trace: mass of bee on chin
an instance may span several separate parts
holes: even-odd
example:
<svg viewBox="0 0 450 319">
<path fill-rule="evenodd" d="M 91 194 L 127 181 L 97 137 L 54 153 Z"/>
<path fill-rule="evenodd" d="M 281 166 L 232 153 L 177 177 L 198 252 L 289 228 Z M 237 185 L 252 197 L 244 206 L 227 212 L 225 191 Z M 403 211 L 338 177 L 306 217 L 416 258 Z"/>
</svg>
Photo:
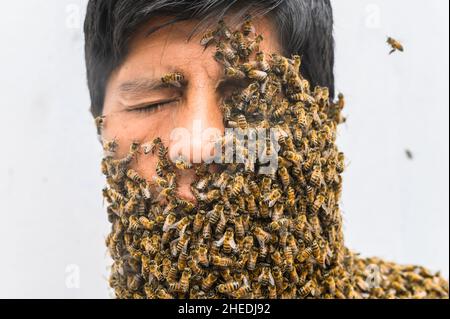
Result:
<svg viewBox="0 0 450 319">
<path fill-rule="evenodd" d="M 230 95 L 221 105 L 225 127 L 245 131 L 254 128 L 276 128 L 282 133 L 278 135 L 278 167 L 270 174 L 259 174 L 260 162 L 251 160 L 233 164 L 220 164 L 220 172 L 211 174 L 207 164 L 193 166 L 183 159 L 171 161 L 168 156 L 169 150 L 159 138 L 146 143 L 134 142 L 125 158 L 115 158 L 118 141 L 104 142 L 105 154 L 101 168 L 108 185 L 103 191 L 112 231 L 105 240 L 113 262 L 109 281 L 117 298 L 156 299 L 186 298 L 193 299 L 214 299 L 389 298 L 448 298 L 448 283 L 438 275 L 418 266 L 400 266 L 377 259 L 362 259 L 344 246 L 342 217 L 339 206 L 345 159 L 335 144 L 338 125 L 345 121 L 341 114 L 345 102 L 342 94 L 333 102 L 326 87 L 313 87 L 301 74 L 301 56 L 288 57 L 259 51 L 263 36 L 256 34 L 250 18 L 234 32 L 221 21 L 216 29 L 205 34 L 200 42 L 204 47 L 216 45 L 215 60 L 223 66 L 226 77 L 248 83 L 247 87 Z M 194 169 L 197 177 L 191 188 L 197 200 L 195 204 L 178 197 L 176 171 L 184 169 Z M 155 178 L 149 182 L 130 167 L 138 156 L 156 156 L 158 161 Z M 179 86 L 184 79 L 183 74 L 173 73 L 161 78 L 166 85 Z M 96 118 L 99 134 L 107 123 L 107 117 Z M 235 147 L 245 150 L 248 145 L 231 139 Z M 265 152 L 274 152 L 275 148 L 268 139 Z M 231 141 L 228 137 L 222 137 L 222 146 Z M 150 190 L 156 186 L 158 195 Z"/>
</svg>

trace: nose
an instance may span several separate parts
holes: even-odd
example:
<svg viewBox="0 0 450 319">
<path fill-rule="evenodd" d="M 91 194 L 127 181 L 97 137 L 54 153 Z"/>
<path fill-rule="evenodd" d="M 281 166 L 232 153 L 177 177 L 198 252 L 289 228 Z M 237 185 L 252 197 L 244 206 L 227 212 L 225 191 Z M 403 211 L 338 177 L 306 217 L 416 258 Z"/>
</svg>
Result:
<svg viewBox="0 0 450 319">
<path fill-rule="evenodd" d="M 192 165 L 203 164 L 209 157 L 214 156 L 214 143 L 212 142 L 217 135 L 223 135 L 224 129 L 222 113 L 219 104 L 220 102 L 217 96 L 215 86 L 206 76 L 205 80 L 200 78 L 191 83 L 186 92 L 184 104 L 176 119 L 178 128 L 172 132 L 169 150 L 172 161 L 182 160 Z M 185 169 L 178 169 L 178 196 L 188 201 L 195 202 L 195 197 L 192 193 L 191 188 L 191 184 L 195 181 L 196 175 L 194 168 L 189 168 Z"/>
</svg>

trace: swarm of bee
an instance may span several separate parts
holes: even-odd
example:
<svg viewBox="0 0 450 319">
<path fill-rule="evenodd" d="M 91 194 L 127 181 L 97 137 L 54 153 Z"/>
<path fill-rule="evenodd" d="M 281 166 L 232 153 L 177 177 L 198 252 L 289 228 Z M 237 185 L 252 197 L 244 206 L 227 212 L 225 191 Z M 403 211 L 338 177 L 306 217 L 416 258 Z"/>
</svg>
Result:
<svg viewBox="0 0 450 319">
<path fill-rule="evenodd" d="M 208 164 L 192 166 L 183 159 L 173 162 L 168 159 L 168 149 L 159 138 L 147 144 L 133 143 L 126 158 L 115 159 L 116 141 L 106 143 L 102 170 L 109 184 L 103 191 L 112 228 L 106 242 L 113 260 L 110 283 L 118 298 L 166 299 L 179 298 L 201 299 L 244 298 L 437 298 L 448 297 L 448 284 L 440 276 L 420 267 L 395 265 L 376 259 L 362 259 L 345 247 L 339 205 L 342 189 L 342 174 L 345 168 L 345 158 L 335 145 L 337 126 L 345 120 L 340 113 L 344 107 L 344 96 L 340 94 L 336 102 L 331 102 L 327 87 L 310 88 L 309 82 L 301 76 L 301 56 L 287 58 L 276 54 L 268 55 L 260 51 L 262 36 L 257 35 L 249 18 L 239 31 L 232 32 L 222 21 L 216 30 L 207 33 L 201 41 L 203 46 L 216 45 L 215 59 L 223 65 L 226 76 L 248 82 L 247 87 L 225 99 L 222 106 L 225 126 L 245 131 L 252 128 L 278 128 L 282 134 L 278 135 L 278 169 L 269 174 L 257 174 L 261 164 L 257 161 L 221 165 L 222 171 L 210 174 Z M 195 169 L 197 178 L 191 188 L 197 199 L 195 204 L 177 197 L 177 169 Z M 142 151 L 145 156 L 158 156 L 157 177 L 148 182 L 130 167 Z M 175 85 L 184 79 L 180 74 L 170 74 L 161 79 L 166 83 Z M 266 152 L 276 151 L 269 139 Z M 245 150 L 248 146 L 245 142 L 238 145 Z M 158 195 L 151 191 L 153 186 L 158 189 Z M 228 143 L 225 136 L 221 144 Z"/>
</svg>

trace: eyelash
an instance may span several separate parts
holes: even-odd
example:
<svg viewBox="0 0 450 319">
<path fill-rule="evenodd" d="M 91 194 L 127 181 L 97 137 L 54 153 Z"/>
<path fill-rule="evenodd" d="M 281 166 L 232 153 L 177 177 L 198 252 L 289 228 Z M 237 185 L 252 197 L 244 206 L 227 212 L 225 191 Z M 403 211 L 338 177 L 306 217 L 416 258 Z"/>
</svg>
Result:
<svg viewBox="0 0 450 319">
<path fill-rule="evenodd" d="M 131 110 L 132 112 L 141 113 L 149 113 L 155 111 L 155 109 L 159 109 L 165 106 L 174 102 L 177 102 L 174 100 L 172 101 L 168 101 L 152 104 L 147 105 L 137 108 Z"/>
</svg>

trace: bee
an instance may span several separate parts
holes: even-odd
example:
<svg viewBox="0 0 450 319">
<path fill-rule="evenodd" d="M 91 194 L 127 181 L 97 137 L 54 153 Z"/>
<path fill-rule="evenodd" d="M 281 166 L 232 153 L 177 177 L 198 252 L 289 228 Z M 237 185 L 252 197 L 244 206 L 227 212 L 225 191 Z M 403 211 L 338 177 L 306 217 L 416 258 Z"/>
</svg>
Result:
<svg viewBox="0 0 450 319">
<path fill-rule="evenodd" d="M 216 39 L 217 31 L 208 30 L 204 35 L 203 35 L 201 39 L 200 44 L 205 47 L 205 49 L 212 43 L 214 43 Z"/>
<path fill-rule="evenodd" d="M 337 164 L 336 169 L 339 174 L 342 174 L 344 172 L 345 168 L 345 156 L 342 152 L 338 154 L 338 160 Z"/>
<path fill-rule="evenodd" d="M 152 141 L 152 142 L 144 144 L 140 147 L 142 148 L 145 155 L 147 155 L 151 153 L 154 154 L 156 150 L 156 146 L 157 147 L 163 144 L 162 143 L 161 138 L 157 138 Z"/>
<path fill-rule="evenodd" d="M 97 134 L 100 135 L 101 135 L 105 125 L 106 120 L 106 116 L 99 116 L 95 118 L 95 123 L 97 130 Z"/>
<path fill-rule="evenodd" d="M 300 70 L 302 61 L 301 56 L 297 55 L 294 55 L 293 58 L 293 66 L 294 74 L 300 74 Z"/>
<path fill-rule="evenodd" d="M 170 294 L 163 288 L 161 288 L 156 291 L 156 295 L 158 299 L 174 299 L 174 297 Z"/>
<path fill-rule="evenodd" d="M 225 76 L 231 79 L 243 80 L 246 78 L 246 74 L 242 71 L 233 67 L 227 67 L 225 70 Z"/>
<path fill-rule="evenodd" d="M 286 159 L 295 165 L 297 165 L 302 162 L 302 158 L 301 154 L 300 154 L 296 152 L 290 151 L 286 151 L 283 155 Z"/>
<path fill-rule="evenodd" d="M 221 196 L 221 194 L 219 190 L 212 190 L 206 193 L 202 193 L 198 194 L 198 200 L 203 202 L 210 203 L 220 198 Z"/>
<path fill-rule="evenodd" d="M 275 282 L 271 271 L 269 267 L 263 267 L 259 276 L 258 277 L 258 283 L 262 286 L 275 286 Z"/>
<path fill-rule="evenodd" d="M 216 235 L 220 235 L 224 233 L 226 225 L 228 221 L 228 219 L 223 212 L 220 216 L 219 222 L 218 222 L 216 227 L 215 232 Z"/>
<path fill-rule="evenodd" d="M 202 210 L 198 211 L 194 219 L 193 224 L 193 233 L 196 234 L 200 232 L 203 228 L 203 225 L 206 218 L 206 212 Z"/>
<path fill-rule="evenodd" d="M 216 30 L 216 34 L 226 39 L 226 40 L 230 40 L 232 36 L 232 34 L 229 28 L 228 28 L 223 20 L 220 20 L 218 24 L 218 29 Z"/>
<path fill-rule="evenodd" d="M 285 189 L 289 186 L 291 181 L 290 180 L 290 176 L 288 171 L 286 167 L 281 167 L 280 169 L 279 167 L 278 173 Z"/>
<path fill-rule="evenodd" d="M 312 293 L 314 285 L 312 280 L 311 280 L 304 285 L 304 286 L 299 289 L 299 293 L 301 298 L 305 298 L 310 294 Z"/>
<path fill-rule="evenodd" d="M 268 73 L 258 70 L 254 69 L 248 72 L 248 76 L 251 80 L 252 79 L 256 80 L 260 82 L 264 82 L 267 78 L 268 77 Z"/>
<path fill-rule="evenodd" d="M 233 259 L 226 257 L 220 257 L 216 255 L 212 255 L 211 257 L 211 261 L 212 265 L 223 268 L 233 267 L 234 263 Z"/>
<path fill-rule="evenodd" d="M 244 278 L 244 282 L 242 286 L 234 293 L 234 298 L 238 299 L 242 299 L 247 298 L 247 297 L 251 292 L 251 288 L 249 284 L 248 285 L 248 280 Z"/>
<path fill-rule="evenodd" d="M 132 169 L 128 169 L 130 170 L 127 170 L 126 174 L 128 178 L 137 184 L 139 184 L 145 182 L 145 180 L 141 177 L 140 176 L 137 172 Z"/>
<path fill-rule="evenodd" d="M 241 101 L 246 103 L 250 102 L 251 97 L 259 90 L 259 85 L 256 81 L 255 83 L 251 83 L 248 87 L 241 91 L 240 98 Z"/>
<path fill-rule="evenodd" d="M 245 230 L 243 221 L 243 217 L 241 216 L 239 216 L 234 219 L 235 233 L 237 238 L 240 239 L 244 237 L 245 235 Z"/>
<path fill-rule="evenodd" d="M 224 211 L 224 206 L 221 204 L 216 204 L 214 207 L 214 209 L 206 214 L 206 217 L 212 225 L 213 225 L 217 224 L 220 219 L 220 218 Z"/>
<path fill-rule="evenodd" d="M 202 282 L 201 287 L 203 291 L 209 291 L 218 279 L 218 274 L 215 272 L 210 272 L 207 277 L 202 280 Z"/>
<path fill-rule="evenodd" d="M 211 228 L 211 224 L 208 220 L 208 222 L 206 222 L 203 228 L 202 235 L 205 240 L 209 240 L 211 237 L 211 232 L 212 232 Z"/>
<path fill-rule="evenodd" d="M 261 71 L 266 73 L 270 71 L 271 68 L 269 64 L 266 59 L 265 54 L 262 52 L 258 52 L 255 59 L 259 68 Z"/>
<path fill-rule="evenodd" d="M 281 191 L 278 189 L 274 189 L 274 190 L 265 196 L 264 200 L 268 205 L 271 208 L 281 199 L 282 195 Z"/>
<path fill-rule="evenodd" d="M 178 88 L 180 88 L 181 87 L 184 80 L 184 75 L 178 72 L 174 72 L 176 73 L 169 73 L 162 77 L 161 81 L 165 84 L 170 86 L 174 86 Z"/>
<path fill-rule="evenodd" d="M 248 44 L 246 51 L 246 55 L 250 55 L 255 52 L 259 52 L 260 50 L 260 45 L 261 43 L 264 39 L 262 35 L 258 35 L 255 39 L 255 40 L 250 42 L 250 44 Z"/>
<path fill-rule="evenodd" d="M 256 267 L 257 260 L 259 255 L 259 251 L 255 248 L 253 248 L 250 252 L 249 259 L 247 265 L 247 269 L 250 271 L 254 271 Z"/>
<path fill-rule="evenodd" d="M 235 251 L 237 250 L 237 246 L 235 241 L 234 238 L 234 232 L 232 228 L 228 228 L 225 233 L 223 237 L 217 242 L 216 243 L 221 246 L 223 245 L 223 251 L 225 254 L 229 254 L 233 251 Z"/>
<path fill-rule="evenodd" d="M 188 265 L 190 269 L 192 269 L 193 274 L 197 275 L 198 276 L 203 277 L 205 275 L 205 271 L 200 267 L 196 261 L 191 259 L 191 260 L 188 261 Z"/>
<path fill-rule="evenodd" d="M 217 286 L 217 291 L 222 294 L 230 294 L 239 289 L 240 287 L 240 283 L 236 281 L 231 281 Z"/>
<path fill-rule="evenodd" d="M 175 164 L 176 168 L 180 170 L 186 170 L 191 168 L 192 166 L 192 164 L 183 156 L 181 155 L 176 159 Z"/>
<path fill-rule="evenodd" d="M 234 179 L 233 184 L 231 191 L 231 195 L 234 197 L 238 197 L 243 189 L 245 181 L 243 176 L 241 175 L 239 175 Z"/>
<path fill-rule="evenodd" d="M 217 45 L 217 52 L 225 58 L 228 63 L 234 64 L 234 63 L 237 59 L 238 58 L 234 50 L 227 45 L 223 42 L 222 42 Z"/>
<path fill-rule="evenodd" d="M 254 230 L 254 234 L 261 246 L 262 246 L 271 241 L 272 239 L 272 238 L 271 234 L 265 231 L 260 227 L 256 227 Z"/>
<path fill-rule="evenodd" d="M 176 220 L 176 215 L 172 213 L 168 215 L 167 216 L 164 222 L 163 229 L 162 227 L 163 232 L 167 232 L 171 229 L 173 229 L 173 225 L 175 224 Z"/>
<path fill-rule="evenodd" d="M 197 249 L 197 254 L 198 262 L 204 267 L 209 267 L 208 251 L 206 246 L 202 245 Z"/>
<path fill-rule="evenodd" d="M 391 47 L 392 49 L 389 54 L 392 54 L 397 51 L 404 52 L 404 48 L 402 44 L 397 40 L 394 39 L 390 37 L 388 37 L 387 42 Z"/>
<path fill-rule="evenodd" d="M 325 195 L 321 194 L 318 194 L 311 208 L 311 213 L 315 215 L 320 210 L 318 209 L 322 208 L 325 203 L 326 199 Z"/>
<path fill-rule="evenodd" d="M 180 284 L 180 288 L 182 292 L 186 292 L 189 290 L 190 280 L 192 274 L 192 270 L 189 268 L 185 268 L 182 273 L 181 278 L 179 284 Z"/>
<path fill-rule="evenodd" d="M 312 251 L 311 247 L 308 247 L 306 248 L 300 252 L 301 253 L 297 256 L 297 260 L 301 263 L 305 262 L 307 260 L 313 255 L 313 251 Z"/>
<path fill-rule="evenodd" d="M 255 28 L 250 18 L 248 18 L 244 23 L 242 26 L 242 32 L 245 37 L 248 37 L 250 34 L 255 33 Z"/>
</svg>

